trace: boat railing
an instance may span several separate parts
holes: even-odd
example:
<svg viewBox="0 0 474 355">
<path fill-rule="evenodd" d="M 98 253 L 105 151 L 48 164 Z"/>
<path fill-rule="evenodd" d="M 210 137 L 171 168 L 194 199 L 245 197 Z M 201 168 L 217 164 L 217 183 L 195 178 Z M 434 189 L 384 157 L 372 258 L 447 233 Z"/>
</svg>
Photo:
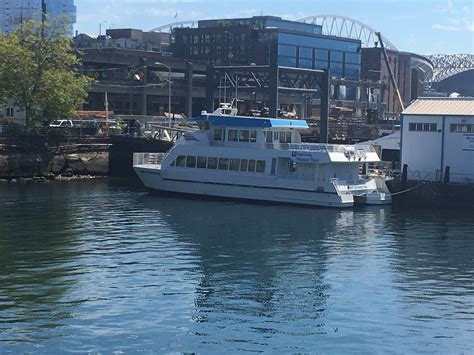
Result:
<svg viewBox="0 0 474 355">
<path fill-rule="evenodd" d="M 159 165 L 162 161 L 166 155 L 165 153 L 134 153 L 133 158 L 133 164 L 134 166 L 141 165 Z"/>
<path fill-rule="evenodd" d="M 357 145 L 356 144 L 355 149 L 359 151 L 364 151 L 365 153 L 370 152 L 372 153 L 377 151 L 373 145 L 369 145 L 365 144 L 367 145 Z"/>
<path fill-rule="evenodd" d="M 329 153 L 341 153 L 345 154 L 349 151 L 354 151 L 366 153 L 371 152 L 375 152 L 375 148 L 370 145 L 359 145 L 355 147 L 354 146 L 338 145 L 333 144 L 313 143 L 272 143 L 266 143 L 266 149 L 287 150 L 294 150 L 307 151 Z"/>
</svg>

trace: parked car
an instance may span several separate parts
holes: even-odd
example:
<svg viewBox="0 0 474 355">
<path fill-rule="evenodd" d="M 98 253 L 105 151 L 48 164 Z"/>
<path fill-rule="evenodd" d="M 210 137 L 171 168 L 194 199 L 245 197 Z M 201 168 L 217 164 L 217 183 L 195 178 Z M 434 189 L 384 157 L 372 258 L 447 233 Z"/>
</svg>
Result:
<svg viewBox="0 0 474 355">
<path fill-rule="evenodd" d="M 72 120 L 64 119 L 60 119 L 53 121 L 49 126 L 53 128 L 73 128 L 74 126 L 73 122 Z"/>
<path fill-rule="evenodd" d="M 66 130 L 70 132 L 75 135 L 96 135 L 100 126 L 96 120 L 77 119 L 73 120 L 67 119 L 59 119 L 52 122 L 49 126 L 50 128 L 57 129 Z"/>
</svg>

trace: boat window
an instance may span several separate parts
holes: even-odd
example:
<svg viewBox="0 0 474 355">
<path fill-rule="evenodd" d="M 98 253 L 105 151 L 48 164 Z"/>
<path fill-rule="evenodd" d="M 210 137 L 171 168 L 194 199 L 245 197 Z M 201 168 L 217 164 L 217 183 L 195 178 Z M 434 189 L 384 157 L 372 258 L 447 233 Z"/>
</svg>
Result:
<svg viewBox="0 0 474 355">
<path fill-rule="evenodd" d="M 265 161 L 263 160 L 258 160 L 256 164 L 256 170 L 257 172 L 262 173 L 265 171 Z"/>
<path fill-rule="evenodd" d="M 236 130 L 229 130 L 228 133 L 228 141 L 238 141 L 238 131 Z"/>
<path fill-rule="evenodd" d="M 248 160 L 246 159 L 242 159 L 241 162 L 240 171 L 246 172 L 247 170 L 248 172 Z"/>
<path fill-rule="evenodd" d="M 255 160 L 249 160 L 248 165 L 248 171 L 251 172 L 255 172 L 256 162 Z"/>
<path fill-rule="evenodd" d="M 186 159 L 186 157 L 184 156 L 178 156 L 176 160 L 176 166 L 179 167 L 185 167 Z"/>
<path fill-rule="evenodd" d="M 279 141 L 281 143 L 291 143 L 291 132 L 287 131 L 285 132 L 280 132 Z"/>
<path fill-rule="evenodd" d="M 291 174 L 292 173 L 296 172 L 296 162 L 292 161 L 290 161 L 288 165 L 288 170 Z"/>
<path fill-rule="evenodd" d="M 197 168 L 204 169 L 206 168 L 207 162 L 207 157 L 198 157 L 197 160 Z"/>
<path fill-rule="evenodd" d="M 195 168 L 196 166 L 196 157 L 194 156 L 188 156 L 187 159 L 186 163 L 186 167 L 191 168 Z"/>
<path fill-rule="evenodd" d="M 217 158 L 213 157 L 212 158 L 208 158 L 208 162 L 207 167 L 209 169 L 217 169 Z"/>
<path fill-rule="evenodd" d="M 245 130 L 240 130 L 239 133 L 239 142 L 249 142 L 249 131 Z"/>
<path fill-rule="evenodd" d="M 273 133 L 271 132 L 265 132 L 266 138 L 266 142 L 268 143 L 272 143 L 273 141 Z"/>
<path fill-rule="evenodd" d="M 230 162 L 230 170 L 235 171 L 239 171 L 240 167 L 240 159 L 231 159 Z"/>
<path fill-rule="evenodd" d="M 256 142 L 257 140 L 257 131 L 255 130 L 251 130 L 250 133 L 250 142 Z"/>
<path fill-rule="evenodd" d="M 224 129 L 214 129 L 214 140 L 217 141 L 223 141 L 225 138 L 224 131 L 225 133 Z"/>
<path fill-rule="evenodd" d="M 228 170 L 229 168 L 229 159 L 227 158 L 219 158 L 219 162 L 218 167 L 219 170 Z"/>
<path fill-rule="evenodd" d="M 275 158 L 273 158 L 272 161 L 271 171 L 271 175 L 275 175 L 276 169 L 276 163 L 277 159 Z"/>
</svg>

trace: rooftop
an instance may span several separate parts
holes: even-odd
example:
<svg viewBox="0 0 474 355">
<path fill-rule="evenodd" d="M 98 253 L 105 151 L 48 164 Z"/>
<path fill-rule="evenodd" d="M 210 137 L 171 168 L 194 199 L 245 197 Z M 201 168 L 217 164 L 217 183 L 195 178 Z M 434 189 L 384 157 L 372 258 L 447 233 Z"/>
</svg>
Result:
<svg viewBox="0 0 474 355">
<path fill-rule="evenodd" d="M 465 116 L 474 116 L 474 98 L 420 98 L 415 101 L 401 113 L 404 115 L 422 115 Z"/>
</svg>

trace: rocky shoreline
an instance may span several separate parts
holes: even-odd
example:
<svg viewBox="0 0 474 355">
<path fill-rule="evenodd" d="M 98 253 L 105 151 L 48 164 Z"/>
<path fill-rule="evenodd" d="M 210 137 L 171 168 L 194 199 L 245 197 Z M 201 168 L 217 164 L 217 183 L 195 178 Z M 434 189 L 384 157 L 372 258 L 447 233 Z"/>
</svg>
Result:
<svg viewBox="0 0 474 355">
<path fill-rule="evenodd" d="M 107 176 L 109 168 L 108 152 L 90 152 L 86 153 L 64 154 L 50 156 L 39 154 L 16 154 L 0 155 L 0 179 L 10 181 L 21 180 L 32 181 L 45 181 L 67 179 L 77 179 L 78 177 L 103 176 Z"/>
<path fill-rule="evenodd" d="M 95 144 L 73 143 L 69 142 L 55 145 L 44 144 L 38 145 L 13 144 L 9 141 L 8 144 L 0 144 L 0 182 L 5 183 L 42 182 L 46 182 L 56 180 L 65 181 L 83 179 L 89 179 L 97 177 L 106 177 L 109 173 L 109 144 Z"/>
<path fill-rule="evenodd" d="M 21 178 L 0 179 L 0 184 L 18 184 L 41 183 L 49 183 L 55 181 L 62 182 L 77 181 L 92 180 L 103 179 L 108 178 L 108 176 L 86 175 L 79 175 L 65 176 L 59 175 L 57 176 L 54 175 L 50 176 L 39 176 L 27 178 L 19 177 Z"/>
</svg>

